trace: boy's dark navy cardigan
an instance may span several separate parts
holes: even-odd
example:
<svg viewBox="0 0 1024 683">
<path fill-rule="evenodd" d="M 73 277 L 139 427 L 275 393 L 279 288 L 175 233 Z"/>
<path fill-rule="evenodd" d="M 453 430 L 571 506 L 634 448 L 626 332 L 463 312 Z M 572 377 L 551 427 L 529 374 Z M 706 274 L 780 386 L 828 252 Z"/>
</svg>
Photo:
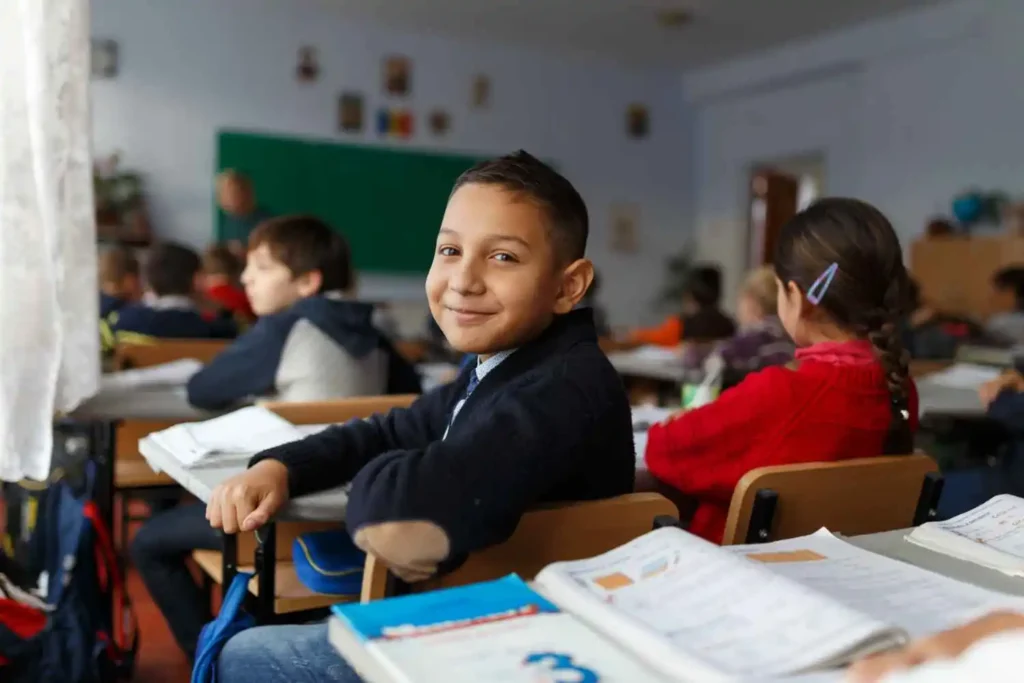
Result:
<svg viewBox="0 0 1024 683">
<path fill-rule="evenodd" d="M 288 467 L 290 494 L 296 496 L 335 487 L 352 480 L 346 515 L 346 526 L 353 535 L 362 527 L 385 522 L 423 520 L 437 524 L 448 536 L 451 558 L 504 541 L 512 534 L 522 514 L 539 503 L 603 498 L 629 493 L 633 489 L 635 464 L 630 406 L 620 378 L 598 346 L 591 311 L 579 310 L 557 317 L 541 336 L 518 349 L 482 379 L 444 435 L 454 407 L 463 394 L 475 366 L 463 372 L 455 382 L 424 395 L 409 408 L 331 428 L 304 440 L 265 451 L 254 457 L 252 463 L 275 458 Z"/>
</svg>

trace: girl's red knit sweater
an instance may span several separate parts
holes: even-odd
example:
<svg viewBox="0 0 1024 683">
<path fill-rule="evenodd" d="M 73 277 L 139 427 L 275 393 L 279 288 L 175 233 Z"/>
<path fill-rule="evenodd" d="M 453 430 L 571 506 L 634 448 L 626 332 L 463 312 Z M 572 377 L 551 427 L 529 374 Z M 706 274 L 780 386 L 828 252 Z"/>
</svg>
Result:
<svg viewBox="0 0 1024 683">
<path fill-rule="evenodd" d="M 650 428 L 645 458 L 650 474 L 699 501 L 689 531 L 717 543 L 721 542 L 730 501 L 737 483 L 748 471 L 765 466 L 851 459 L 881 455 L 892 417 L 891 402 L 882 368 L 867 342 L 821 343 L 797 351 L 798 368 L 771 367 L 753 374 L 712 403 Z M 918 404 L 916 389 L 910 380 L 909 416 L 911 429 L 916 431 Z"/>
</svg>

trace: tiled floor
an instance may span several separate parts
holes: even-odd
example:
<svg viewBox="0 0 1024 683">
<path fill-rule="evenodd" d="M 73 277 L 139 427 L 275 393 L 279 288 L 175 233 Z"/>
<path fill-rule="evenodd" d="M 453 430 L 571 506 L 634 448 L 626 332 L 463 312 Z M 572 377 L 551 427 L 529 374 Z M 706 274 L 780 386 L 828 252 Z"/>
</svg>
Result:
<svg viewBox="0 0 1024 683">
<path fill-rule="evenodd" d="M 188 661 L 176 644 L 167 625 L 157 607 L 150 597 L 140 576 L 129 566 L 126 581 L 127 590 L 131 598 L 139 621 L 140 637 L 140 649 L 133 681 L 137 683 L 186 683 L 190 680 L 191 668 Z M 142 516 L 147 512 L 143 504 L 135 502 L 132 507 L 132 513 Z M 133 535 L 137 524 L 130 526 Z"/>
<path fill-rule="evenodd" d="M 185 657 L 175 643 L 160 613 L 150 598 L 138 574 L 130 570 L 127 579 L 127 588 L 135 606 L 140 626 L 140 651 L 133 680 L 139 683 L 188 683 L 190 676 L 190 667 Z"/>
</svg>

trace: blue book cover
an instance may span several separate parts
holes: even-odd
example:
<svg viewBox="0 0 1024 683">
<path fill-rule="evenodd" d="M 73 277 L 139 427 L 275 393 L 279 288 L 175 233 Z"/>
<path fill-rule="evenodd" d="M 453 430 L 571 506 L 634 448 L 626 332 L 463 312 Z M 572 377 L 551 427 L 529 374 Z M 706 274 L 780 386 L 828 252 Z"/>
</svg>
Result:
<svg viewBox="0 0 1024 683">
<path fill-rule="evenodd" d="M 363 640 L 387 639 L 449 630 L 523 616 L 545 613 L 559 613 L 559 608 L 532 589 L 516 575 L 510 575 L 501 579 L 459 587 L 365 603 L 341 604 L 331 607 L 335 614 L 349 625 L 353 632 Z"/>
<path fill-rule="evenodd" d="M 350 660 L 365 680 L 412 683 L 425 683 L 442 680 L 448 683 L 565 683 L 644 683 L 665 680 L 580 622 L 574 615 L 563 611 L 516 576 L 511 575 L 494 581 L 361 604 L 343 604 L 332 607 L 338 622 L 332 629 L 344 623 L 360 650 L 347 650 Z M 345 656 L 346 647 L 331 639 Z M 362 657 L 371 657 L 370 665 Z"/>
</svg>

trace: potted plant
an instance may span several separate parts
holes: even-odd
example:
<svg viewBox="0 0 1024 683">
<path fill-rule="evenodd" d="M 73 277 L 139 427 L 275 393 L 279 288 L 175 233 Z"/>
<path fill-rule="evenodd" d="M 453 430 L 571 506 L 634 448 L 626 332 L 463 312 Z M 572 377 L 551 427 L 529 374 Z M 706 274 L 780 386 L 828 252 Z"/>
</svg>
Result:
<svg viewBox="0 0 1024 683">
<path fill-rule="evenodd" d="M 134 171 L 120 169 L 120 155 L 116 153 L 107 158 L 97 161 L 94 165 L 93 177 L 97 227 L 97 233 L 100 241 L 113 242 L 134 246 L 146 246 L 152 241 L 141 175 Z"/>
</svg>

